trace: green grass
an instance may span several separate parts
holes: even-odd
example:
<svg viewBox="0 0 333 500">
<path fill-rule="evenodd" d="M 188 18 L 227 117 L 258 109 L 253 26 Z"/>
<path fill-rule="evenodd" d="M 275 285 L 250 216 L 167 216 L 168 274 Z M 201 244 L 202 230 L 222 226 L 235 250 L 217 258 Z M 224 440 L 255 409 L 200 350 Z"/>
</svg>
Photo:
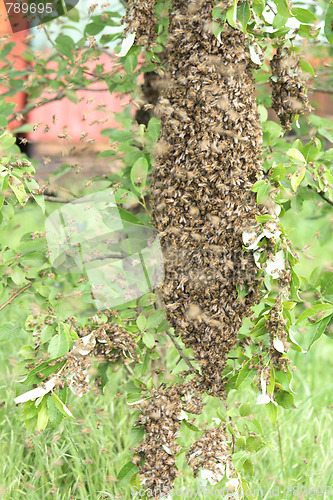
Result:
<svg viewBox="0 0 333 500">
<path fill-rule="evenodd" d="M 130 487 L 117 484 L 115 478 L 122 466 L 129 460 L 130 438 L 129 410 L 121 393 L 126 374 L 122 371 L 115 373 L 107 387 L 104 396 L 90 394 L 79 399 L 71 398 L 70 407 L 77 420 L 73 421 L 67 419 L 61 427 L 62 432 L 47 429 L 44 433 L 28 436 L 20 417 L 21 409 L 14 406 L 13 399 L 16 394 L 16 385 L 13 367 L 16 347 L 25 341 L 22 337 L 14 344 L 6 344 L 1 353 L 2 378 L 1 401 L 6 401 L 0 410 L 0 430 L 1 447 L 0 464 L 1 476 L 0 497 L 6 499 L 36 499 L 53 498 L 57 500 L 115 498 L 121 494 L 123 499 L 131 498 Z M 333 341 L 323 336 L 314 346 L 312 351 L 305 355 L 295 353 L 293 358 L 298 367 L 295 376 L 294 386 L 297 409 L 280 411 L 278 417 L 279 429 L 273 427 L 265 416 L 263 407 L 255 405 L 256 392 L 248 389 L 236 395 L 238 402 L 253 400 L 253 412 L 260 422 L 270 445 L 254 456 L 254 475 L 247 477 L 252 489 L 261 489 L 266 493 L 270 487 L 280 486 L 279 498 L 295 498 L 293 494 L 285 495 L 287 486 L 322 487 L 333 484 L 332 468 L 333 456 L 332 416 L 333 410 L 333 382 L 331 376 L 333 368 Z M 175 487 L 197 488 L 200 482 L 192 478 L 189 467 L 184 464 L 183 475 L 176 480 Z M 200 419 L 210 422 L 220 404 L 216 401 L 207 407 Z M 187 430 L 185 440 L 189 443 L 196 438 L 196 433 Z M 235 399 L 235 394 L 230 394 L 230 407 Z M 210 495 L 199 495 L 201 499 L 214 498 Z M 310 498 L 310 495 L 296 495 L 297 498 Z M 279 432 L 281 439 L 281 449 L 279 445 Z"/>
</svg>

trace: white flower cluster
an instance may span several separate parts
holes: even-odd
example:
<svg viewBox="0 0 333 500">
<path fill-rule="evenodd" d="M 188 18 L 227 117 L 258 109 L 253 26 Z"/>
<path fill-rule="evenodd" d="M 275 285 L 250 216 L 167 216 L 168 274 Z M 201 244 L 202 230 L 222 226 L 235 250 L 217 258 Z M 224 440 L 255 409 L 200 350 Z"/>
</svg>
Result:
<svg viewBox="0 0 333 500">
<path fill-rule="evenodd" d="M 256 404 L 260 405 L 263 404 L 267 404 L 271 401 L 277 407 L 277 403 L 267 394 L 267 386 L 266 381 L 264 377 L 264 371 L 262 371 L 261 374 L 261 392 L 258 393 Z"/>
<path fill-rule="evenodd" d="M 245 247 L 250 250 L 254 250 L 254 256 L 255 262 L 258 268 L 262 269 L 262 265 L 259 261 L 263 248 L 258 245 L 261 239 L 265 237 L 271 239 L 273 239 L 277 241 L 281 234 L 281 232 L 275 220 L 271 220 L 265 223 L 265 226 L 258 235 L 258 227 L 253 227 L 253 230 L 248 231 L 244 231 L 242 236 Z M 266 273 L 276 279 L 280 276 L 281 272 L 285 269 L 285 259 L 283 250 L 279 250 L 272 258 L 267 259 L 265 269 Z"/>
</svg>

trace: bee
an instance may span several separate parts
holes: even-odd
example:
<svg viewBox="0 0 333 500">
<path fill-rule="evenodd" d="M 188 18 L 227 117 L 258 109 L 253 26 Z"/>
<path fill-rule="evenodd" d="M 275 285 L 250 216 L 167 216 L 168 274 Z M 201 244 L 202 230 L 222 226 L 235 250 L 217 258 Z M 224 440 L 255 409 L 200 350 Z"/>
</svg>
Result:
<svg viewBox="0 0 333 500">
<path fill-rule="evenodd" d="M 94 3 L 96 4 L 93 4 L 89 7 L 88 12 L 89 17 L 95 10 L 98 5 L 98 3 Z"/>
</svg>

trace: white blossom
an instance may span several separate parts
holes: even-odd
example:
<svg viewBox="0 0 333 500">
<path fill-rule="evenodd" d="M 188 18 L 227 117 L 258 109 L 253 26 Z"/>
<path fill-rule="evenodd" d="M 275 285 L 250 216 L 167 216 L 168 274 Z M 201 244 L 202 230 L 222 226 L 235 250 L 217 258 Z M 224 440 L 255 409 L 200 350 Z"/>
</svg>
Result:
<svg viewBox="0 0 333 500">
<path fill-rule="evenodd" d="M 84 356 L 85 355 L 89 354 L 96 344 L 96 340 L 94 337 L 94 333 L 92 333 L 78 339 L 75 343 L 71 351 L 75 354 L 80 354 Z"/>
<path fill-rule="evenodd" d="M 231 478 L 226 484 L 227 489 L 237 489 L 238 485 L 239 487 L 239 482 L 238 478 Z"/>
<path fill-rule="evenodd" d="M 264 377 L 264 371 L 262 371 L 261 374 L 261 392 L 258 393 L 256 404 L 260 405 L 263 404 L 267 404 L 270 402 L 272 402 L 276 407 L 277 405 L 277 403 L 272 399 L 270 397 L 267 393 L 267 389 L 266 391 L 267 386 L 266 381 Z"/>
<path fill-rule="evenodd" d="M 258 243 L 265 235 L 262 233 L 258 235 L 256 231 L 252 231 L 250 232 L 244 231 L 242 235 L 243 243 L 244 241 L 244 246 L 248 249 L 257 249 L 258 247 Z"/>
<path fill-rule="evenodd" d="M 209 469 L 202 469 L 201 472 L 201 478 L 207 480 L 211 485 L 215 485 L 216 484 L 222 480 L 224 474 L 225 466 L 222 464 L 218 464 L 215 466 L 221 468 L 221 472 L 208 470 Z"/>
<path fill-rule="evenodd" d="M 178 417 L 179 420 L 188 420 L 188 416 L 182 409 Z"/>
<path fill-rule="evenodd" d="M 285 264 L 284 253 L 282 249 L 281 251 L 277 252 L 276 255 L 266 261 L 266 273 L 273 277 L 275 279 L 277 279 L 285 268 Z"/>
</svg>

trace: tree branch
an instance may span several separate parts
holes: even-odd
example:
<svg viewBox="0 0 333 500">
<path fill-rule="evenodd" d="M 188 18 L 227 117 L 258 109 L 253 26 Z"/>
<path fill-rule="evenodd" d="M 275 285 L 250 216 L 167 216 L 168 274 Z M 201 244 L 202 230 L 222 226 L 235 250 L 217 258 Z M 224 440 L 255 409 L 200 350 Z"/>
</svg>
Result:
<svg viewBox="0 0 333 500">
<path fill-rule="evenodd" d="M 198 374 L 198 370 L 195 368 L 194 368 L 189 359 L 183 352 L 181 348 L 173 335 L 169 330 L 166 330 L 165 332 L 169 337 L 173 343 L 177 350 L 181 358 L 184 360 L 191 370 L 192 371 Z"/>
<path fill-rule="evenodd" d="M 46 201 L 61 203 L 69 203 L 75 200 L 71 199 L 52 196 L 46 195 L 44 195 L 45 202 Z"/>
<path fill-rule="evenodd" d="M 332 206 L 333 206 L 333 202 L 327 198 L 325 196 L 323 192 L 322 191 L 318 191 L 314 188 L 312 186 L 308 185 L 308 188 L 315 192 L 316 193 L 325 201 Z"/>
<path fill-rule="evenodd" d="M 11 121 L 15 120 L 17 115 L 22 115 L 24 116 L 34 109 L 36 108 L 58 100 L 60 100 L 65 96 L 64 91 L 65 90 L 61 90 L 55 97 L 48 99 L 45 100 L 38 104 L 36 103 L 31 103 L 26 106 L 21 110 L 20 110 L 13 115 L 9 120 L 8 118 L 8 123 L 13 122 Z"/>
<path fill-rule="evenodd" d="M 0 311 L 1 311 L 8 305 L 17 297 L 25 291 L 30 287 L 31 287 L 34 281 L 33 279 L 32 281 L 19 290 L 2 305 L 0 307 Z"/>
<path fill-rule="evenodd" d="M 317 87 L 319 88 L 314 87 L 310 87 L 307 89 L 313 92 L 319 92 L 329 94 L 333 94 L 333 89 L 327 88 L 328 89 Z"/>
</svg>

